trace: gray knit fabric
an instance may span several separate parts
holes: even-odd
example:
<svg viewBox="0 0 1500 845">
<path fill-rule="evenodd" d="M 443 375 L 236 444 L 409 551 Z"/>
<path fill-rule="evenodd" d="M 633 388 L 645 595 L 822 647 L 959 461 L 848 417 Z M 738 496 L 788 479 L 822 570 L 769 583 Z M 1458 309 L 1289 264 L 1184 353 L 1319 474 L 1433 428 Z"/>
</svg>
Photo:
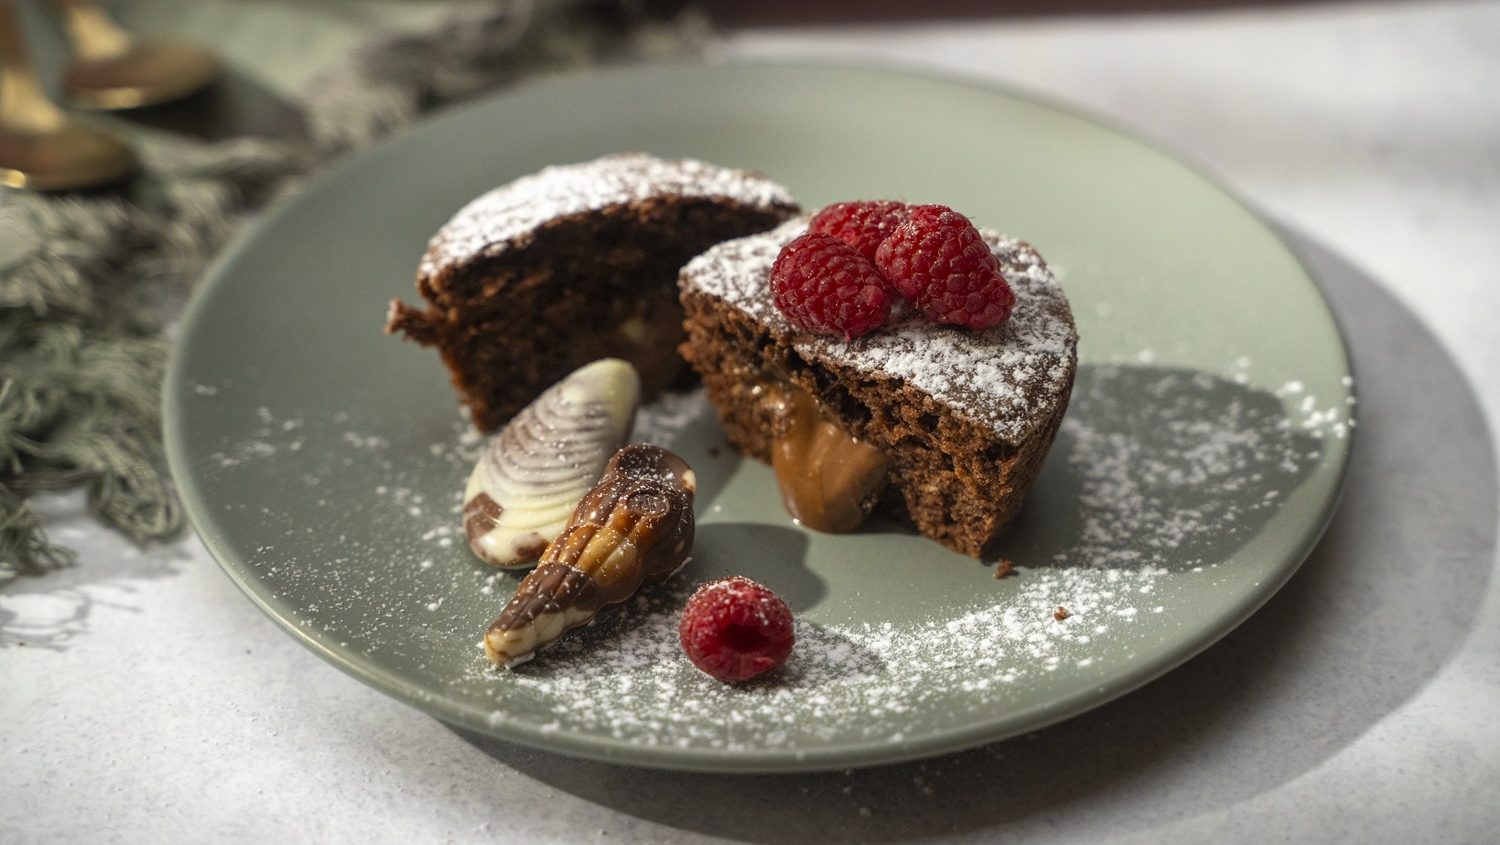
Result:
<svg viewBox="0 0 1500 845">
<path fill-rule="evenodd" d="M 0 582 L 20 574 L 38 574 L 73 560 L 72 552 L 49 542 L 26 500 L 33 491 L 84 485 L 94 514 L 138 543 L 170 537 L 182 528 L 183 517 L 164 467 L 159 397 L 173 317 L 210 259 L 248 218 L 323 164 L 413 121 L 435 108 L 540 72 L 613 60 L 692 52 L 701 44 L 702 20 L 689 13 L 654 22 L 628 3 L 505 0 L 486 4 L 465 3 L 432 32 L 378 40 L 360 49 L 313 85 L 300 104 L 309 137 L 277 141 L 249 137 L 209 143 L 147 131 L 134 138 L 145 171 L 127 193 L 52 195 L 0 190 Z"/>
</svg>

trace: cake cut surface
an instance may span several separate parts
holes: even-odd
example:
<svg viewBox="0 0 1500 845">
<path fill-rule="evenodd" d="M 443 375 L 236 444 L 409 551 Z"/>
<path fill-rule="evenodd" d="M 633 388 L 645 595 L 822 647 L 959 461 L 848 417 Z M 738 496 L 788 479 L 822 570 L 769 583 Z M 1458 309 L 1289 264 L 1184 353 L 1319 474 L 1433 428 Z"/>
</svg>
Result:
<svg viewBox="0 0 1500 845">
<path fill-rule="evenodd" d="M 418 267 L 419 278 L 436 279 L 472 261 L 517 247 L 534 235 L 534 230 L 551 221 L 667 198 L 719 200 L 757 209 L 795 208 L 796 202 L 788 190 L 755 172 L 721 167 L 694 159 L 664 160 L 637 152 L 609 156 L 579 164 L 550 166 L 488 192 L 466 205 L 434 236 Z"/>
<path fill-rule="evenodd" d="M 807 230 L 807 219 L 798 217 L 768 232 L 722 243 L 685 265 L 678 284 L 688 323 L 683 355 L 701 376 L 731 443 L 745 453 L 769 462 L 777 434 L 785 425 L 788 388 L 805 391 L 819 403 L 822 413 L 854 437 L 883 451 L 891 461 L 890 482 L 878 509 L 914 525 L 920 532 L 960 552 L 978 557 L 1018 510 L 1066 411 L 1076 368 L 1077 334 L 1067 299 L 1038 252 L 1022 241 L 981 229 L 1016 297 L 1013 312 L 1002 326 L 978 331 L 936 324 L 900 306 L 887 327 L 853 340 L 811 334 L 794 327 L 774 304 L 768 276 L 781 248 Z"/>
<path fill-rule="evenodd" d="M 755 173 L 688 159 L 668 161 L 641 154 L 619 154 L 579 164 L 549 167 L 488 192 L 465 206 L 433 236 L 417 268 L 417 290 L 425 301 L 422 308 L 392 301 L 386 330 L 439 350 L 454 384 L 479 429 L 487 432 L 500 426 L 548 386 L 590 361 L 608 357 L 625 358 L 638 368 L 647 394 L 668 385 L 682 374 L 682 362 L 675 349 L 683 334 L 675 280 L 682 264 L 715 243 L 770 228 L 797 210 L 788 190 Z"/>
</svg>

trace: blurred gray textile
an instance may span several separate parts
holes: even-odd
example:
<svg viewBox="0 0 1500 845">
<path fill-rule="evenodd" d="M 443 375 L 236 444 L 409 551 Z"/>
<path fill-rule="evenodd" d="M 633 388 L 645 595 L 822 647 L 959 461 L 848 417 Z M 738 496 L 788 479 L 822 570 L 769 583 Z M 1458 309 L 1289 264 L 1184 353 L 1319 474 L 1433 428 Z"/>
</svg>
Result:
<svg viewBox="0 0 1500 845">
<path fill-rule="evenodd" d="M 604 62 L 696 53 L 707 24 L 690 10 L 657 17 L 639 3 L 502 0 L 459 4 L 430 32 L 376 38 L 314 81 L 296 106 L 306 131 L 293 138 L 236 137 L 210 142 L 143 128 L 131 137 L 144 166 L 142 175 L 120 192 L 56 195 L 0 190 L 0 583 L 19 574 L 37 574 L 70 561 L 73 553 L 49 541 L 26 497 L 39 490 L 85 486 L 92 512 L 137 542 L 170 537 L 182 528 L 183 516 L 164 467 L 159 393 L 176 312 L 211 258 L 248 218 L 327 163 L 443 106 L 534 74 Z"/>
</svg>

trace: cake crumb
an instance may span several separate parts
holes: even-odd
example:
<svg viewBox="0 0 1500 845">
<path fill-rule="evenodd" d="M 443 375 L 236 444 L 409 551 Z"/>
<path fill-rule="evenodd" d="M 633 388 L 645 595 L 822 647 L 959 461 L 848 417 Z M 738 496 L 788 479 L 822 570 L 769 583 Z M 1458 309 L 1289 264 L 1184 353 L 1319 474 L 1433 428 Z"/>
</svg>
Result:
<svg viewBox="0 0 1500 845">
<path fill-rule="evenodd" d="M 1053 613 L 1053 618 L 1057 621 L 1063 621 L 1070 617 L 1071 614 L 1066 607 L 1059 605 Z"/>
<path fill-rule="evenodd" d="M 1007 559 L 1002 559 L 997 563 L 994 573 L 995 580 L 1003 579 L 1014 574 L 1014 566 L 1013 562 Z"/>
</svg>

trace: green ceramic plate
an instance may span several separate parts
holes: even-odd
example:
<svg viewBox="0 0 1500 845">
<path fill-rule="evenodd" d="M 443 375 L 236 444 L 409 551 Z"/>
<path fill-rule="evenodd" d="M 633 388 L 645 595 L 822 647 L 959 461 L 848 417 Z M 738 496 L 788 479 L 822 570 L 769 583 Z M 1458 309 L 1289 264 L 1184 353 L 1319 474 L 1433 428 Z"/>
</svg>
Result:
<svg viewBox="0 0 1500 845">
<path fill-rule="evenodd" d="M 1032 730 L 1101 704 L 1184 662 L 1245 619 L 1289 577 L 1314 544 L 1334 507 L 1349 447 L 1353 393 L 1345 347 L 1316 285 L 1271 229 L 1213 181 L 1155 148 L 1071 112 L 985 87 L 883 71 L 807 65 L 653 66 L 543 81 L 444 115 L 336 168 L 266 219 L 217 263 L 185 318 L 169 377 L 165 411 L 172 468 L 198 532 L 235 583 L 294 637 L 360 680 L 455 725 L 559 752 L 665 767 L 758 771 L 847 767 L 936 754 Z M 381 334 L 388 300 L 413 295 L 413 269 L 429 235 L 474 194 L 548 164 L 578 161 L 628 149 L 761 169 L 791 187 L 810 208 L 845 197 L 895 197 L 954 205 L 981 223 L 1030 239 L 1059 270 L 1083 335 L 1078 383 L 1067 421 L 1025 510 L 1000 552 L 1017 566 L 1011 578 L 894 527 L 876 525 L 855 536 L 822 536 L 799 529 L 782 512 L 769 471 L 728 451 L 700 396 L 673 396 L 646 411 L 640 433 L 682 452 L 703 479 L 695 561 L 669 586 L 647 594 L 514 674 L 489 671 L 475 644 L 517 583 L 472 560 L 456 530 L 458 497 L 476 451 L 435 354 Z M 740 572 L 776 588 L 798 613 L 799 648 L 777 675 L 745 688 L 724 687 L 695 672 L 675 644 L 675 611 L 694 582 Z"/>
</svg>

